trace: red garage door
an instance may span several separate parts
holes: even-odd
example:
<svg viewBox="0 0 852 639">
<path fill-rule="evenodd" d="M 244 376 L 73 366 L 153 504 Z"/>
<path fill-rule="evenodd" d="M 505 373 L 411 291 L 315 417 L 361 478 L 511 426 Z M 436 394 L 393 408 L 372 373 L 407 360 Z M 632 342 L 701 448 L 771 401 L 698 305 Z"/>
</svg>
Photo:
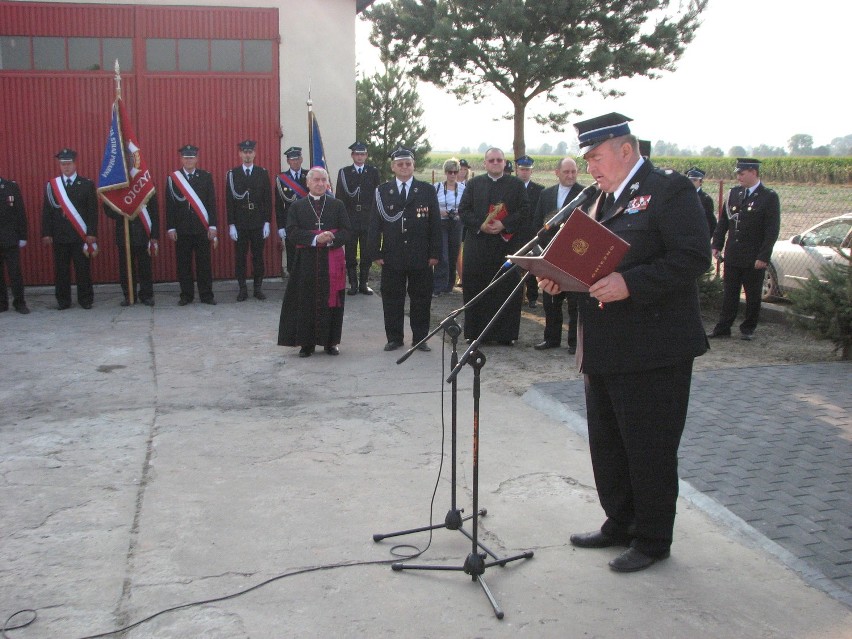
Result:
<svg viewBox="0 0 852 639">
<path fill-rule="evenodd" d="M 120 60 L 123 97 L 158 188 L 162 227 L 165 223 L 163 190 L 166 173 L 179 168 L 177 149 L 188 142 L 201 148 L 199 166 L 212 172 L 217 189 L 221 228 L 225 229 L 224 192 L 226 171 L 239 162 L 236 143 L 247 138 L 258 140 L 257 164 L 267 167 L 274 176 L 279 166 L 280 150 L 277 9 L 257 9 L 18 3 L 0 3 L 0 88 L 4 134 L 0 151 L 0 175 L 22 185 L 29 220 L 29 246 L 21 253 L 27 284 L 47 284 L 53 281 L 52 255 L 39 244 L 44 183 L 59 172 L 53 156 L 63 146 L 78 150 L 78 172 L 96 180 L 102 156 L 115 89 L 113 60 Z M 101 214 L 99 236 L 102 251 L 92 264 L 95 282 L 115 282 L 118 278 L 117 253 L 113 239 L 113 222 Z M 225 232 L 213 257 L 214 278 L 233 278 L 233 247 Z M 176 280 L 174 247 L 166 240 L 155 264 L 156 281 Z M 280 273 L 280 253 L 274 241 L 266 244 L 266 271 L 272 276 Z"/>
</svg>

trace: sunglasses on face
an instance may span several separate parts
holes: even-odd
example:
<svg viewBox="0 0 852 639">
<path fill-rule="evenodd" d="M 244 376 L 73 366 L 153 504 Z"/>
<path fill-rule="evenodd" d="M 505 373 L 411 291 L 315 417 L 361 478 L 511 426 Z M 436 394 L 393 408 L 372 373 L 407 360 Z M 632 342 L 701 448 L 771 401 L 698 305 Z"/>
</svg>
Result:
<svg viewBox="0 0 852 639">
<path fill-rule="evenodd" d="M 460 172 L 457 170 L 448 170 L 444 172 L 447 174 L 457 174 Z"/>
</svg>

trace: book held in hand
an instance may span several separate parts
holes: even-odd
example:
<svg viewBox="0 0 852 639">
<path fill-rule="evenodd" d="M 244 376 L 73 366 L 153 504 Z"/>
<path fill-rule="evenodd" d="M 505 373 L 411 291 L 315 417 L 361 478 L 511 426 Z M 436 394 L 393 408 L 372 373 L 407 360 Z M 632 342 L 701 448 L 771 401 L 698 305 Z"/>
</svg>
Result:
<svg viewBox="0 0 852 639">
<path fill-rule="evenodd" d="M 629 244 L 578 208 L 572 213 L 540 256 L 529 256 L 511 255 L 506 258 L 537 277 L 550 279 L 557 283 L 562 291 L 587 292 L 590 286 L 615 270 L 629 249 Z"/>
</svg>

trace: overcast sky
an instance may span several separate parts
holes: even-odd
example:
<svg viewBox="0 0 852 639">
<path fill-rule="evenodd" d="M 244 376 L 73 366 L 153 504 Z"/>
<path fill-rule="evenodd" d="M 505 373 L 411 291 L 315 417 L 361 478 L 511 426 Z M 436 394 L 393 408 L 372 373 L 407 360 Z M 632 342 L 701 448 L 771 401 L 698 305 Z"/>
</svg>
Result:
<svg viewBox="0 0 852 639">
<path fill-rule="evenodd" d="M 815 147 L 852 132 L 850 113 L 849 29 L 846 0 L 710 0 L 696 36 L 673 71 L 656 80 L 640 79 L 617 81 L 612 86 L 626 93 L 623 98 L 605 99 L 593 96 L 565 103 L 583 110 L 583 119 L 615 110 L 633 118 L 632 131 L 642 139 L 662 140 L 699 151 L 708 144 L 726 151 L 733 145 L 748 147 L 762 144 L 785 147 L 790 136 L 799 133 L 813 135 Z M 466 145 L 474 150 L 483 142 L 511 149 L 512 122 L 492 119 L 512 110 L 509 100 L 498 93 L 478 105 L 458 103 L 454 97 L 426 83 L 418 84 L 424 110 L 424 120 L 433 149 L 454 151 Z M 372 73 L 380 67 L 377 51 L 368 43 L 369 24 L 357 21 L 359 69 Z M 564 133 L 542 132 L 530 118 L 526 125 L 526 143 L 531 148 L 575 139 L 572 127 Z M 547 109 L 540 97 L 527 110 Z"/>
</svg>

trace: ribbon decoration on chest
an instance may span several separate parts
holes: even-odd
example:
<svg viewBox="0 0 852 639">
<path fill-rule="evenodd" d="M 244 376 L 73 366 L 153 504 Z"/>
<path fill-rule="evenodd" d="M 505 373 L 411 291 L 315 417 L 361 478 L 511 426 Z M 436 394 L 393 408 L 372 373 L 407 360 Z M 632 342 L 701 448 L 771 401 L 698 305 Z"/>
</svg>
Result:
<svg viewBox="0 0 852 639">
<path fill-rule="evenodd" d="M 63 214 L 80 237 L 83 242 L 83 251 L 88 256 L 92 256 L 96 254 L 98 250 L 96 242 L 89 246 L 87 242 L 88 231 L 87 224 L 68 195 L 62 177 L 56 177 L 49 182 L 48 194 L 51 205 L 62 210 Z"/>
<path fill-rule="evenodd" d="M 179 201 L 188 201 L 192 210 L 194 211 L 205 228 L 209 229 L 209 215 L 205 206 L 201 199 L 186 179 L 182 171 L 178 170 L 169 175 L 169 186 L 175 199 Z M 174 188 L 175 185 L 180 192 L 182 197 L 175 193 Z"/>
</svg>

